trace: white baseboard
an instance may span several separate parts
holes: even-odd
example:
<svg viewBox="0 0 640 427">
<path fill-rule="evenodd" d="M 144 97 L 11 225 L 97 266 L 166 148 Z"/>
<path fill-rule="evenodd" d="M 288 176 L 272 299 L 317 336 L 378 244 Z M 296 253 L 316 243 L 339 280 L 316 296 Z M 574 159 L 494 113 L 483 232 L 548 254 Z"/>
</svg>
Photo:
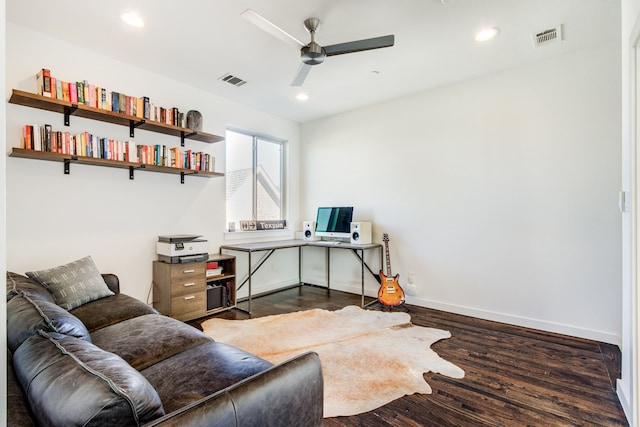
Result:
<svg viewBox="0 0 640 427">
<path fill-rule="evenodd" d="M 419 306 L 478 318 L 550 332 L 597 341 L 613 344 L 621 347 L 621 337 L 610 333 L 551 322 L 519 316 L 482 310 L 469 307 L 443 303 L 413 296 L 406 296 L 406 303 Z M 332 283 L 332 289 L 358 294 L 362 293 L 359 286 L 360 285 Z M 365 295 L 374 297 L 377 295 L 371 291 L 365 290 Z"/>
<path fill-rule="evenodd" d="M 621 379 L 617 379 L 616 388 L 617 395 L 626 417 L 627 417 L 627 420 L 632 427 L 634 426 L 633 421 L 633 406 L 626 392 L 630 389 L 626 385 Z"/>
</svg>

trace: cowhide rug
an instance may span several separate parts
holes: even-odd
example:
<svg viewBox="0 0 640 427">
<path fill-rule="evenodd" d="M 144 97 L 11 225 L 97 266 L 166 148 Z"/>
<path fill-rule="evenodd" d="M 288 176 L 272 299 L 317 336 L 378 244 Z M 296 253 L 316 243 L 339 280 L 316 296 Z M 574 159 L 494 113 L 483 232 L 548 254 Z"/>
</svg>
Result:
<svg viewBox="0 0 640 427">
<path fill-rule="evenodd" d="M 245 320 L 210 319 L 202 323 L 204 331 L 216 340 L 236 346 L 276 364 L 307 351 L 318 352 L 322 364 L 324 380 L 324 417 L 348 416 L 370 411 L 405 395 L 416 393 L 431 393 L 431 387 L 424 381 L 423 373 L 430 371 L 456 378 L 462 378 L 465 372 L 455 365 L 439 357 L 430 347 L 434 342 L 451 336 L 448 331 L 411 325 L 409 314 L 402 312 L 385 312 L 365 310 L 355 306 L 349 306 L 337 311 L 330 311 L 317 309 Z"/>
</svg>

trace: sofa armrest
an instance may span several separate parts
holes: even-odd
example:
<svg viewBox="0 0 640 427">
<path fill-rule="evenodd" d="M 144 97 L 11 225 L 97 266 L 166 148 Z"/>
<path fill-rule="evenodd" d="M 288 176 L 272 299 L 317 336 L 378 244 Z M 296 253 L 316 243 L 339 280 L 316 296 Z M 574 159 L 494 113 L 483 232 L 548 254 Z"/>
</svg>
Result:
<svg viewBox="0 0 640 427">
<path fill-rule="evenodd" d="M 116 294 L 120 293 L 119 283 L 119 279 L 117 275 L 113 274 L 102 274 L 102 276 L 109 289 Z"/>
<path fill-rule="evenodd" d="M 195 427 L 215 425 L 236 426 L 241 427 L 284 426 L 310 427 L 323 426 L 323 380 L 320 359 L 316 353 L 308 352 L 283 363 L 263 371 L 190 405 L 166 415 L 148 424 L 147 427 L 156 426 L 184 426 Z"/>
<path fill-rule="evenodd" d="M 36 425 L 32 417 L 27 399 L 24 394 L 14 371 L 11 352 L 7 350 L 7 407 L 6 421 L 8 426 L 17 426 L 32 427 Z"/>
</svg>

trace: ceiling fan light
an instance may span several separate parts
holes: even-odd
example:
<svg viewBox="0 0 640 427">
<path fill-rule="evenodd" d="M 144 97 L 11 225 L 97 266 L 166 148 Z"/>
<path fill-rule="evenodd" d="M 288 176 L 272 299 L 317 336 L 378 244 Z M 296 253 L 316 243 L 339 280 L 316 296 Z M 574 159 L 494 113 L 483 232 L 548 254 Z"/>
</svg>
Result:
<svg viewBox="0 0 640 427">
<path fill-rule="evenodd" d="M 128 25 L 132 26 L 136 28 L 140 28 L 144 26 L 145 25 L 143 20 L 142 19 L 137 13 L 133 12 L 126 12 L 121 15 L 121 20 L 128 24 Z"/>
<path fill-rule="evenodd" d="M 487 28 L 482 30 L 475 35 L 475 40 L 479 42 L 487 41 L 496 37 L 500 32 L 499 28 L 493 27 L 491 28 Z"/>
</svg>

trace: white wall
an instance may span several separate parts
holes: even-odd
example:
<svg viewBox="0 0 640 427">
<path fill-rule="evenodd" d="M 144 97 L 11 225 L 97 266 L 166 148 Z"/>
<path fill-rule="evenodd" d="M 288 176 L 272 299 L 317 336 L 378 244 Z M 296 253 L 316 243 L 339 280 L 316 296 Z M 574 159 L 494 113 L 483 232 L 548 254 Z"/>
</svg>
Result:
<svg viewBox="0 0 640 427">
<path fill-rule="evenodd" d="M 403 285 L 409 271 L 414 273 L 419 295 L 407 298 L 409 303 L 619 344 L 621 332 L 620 214 L 617 206 L 620 177 L 620 47 L 614 43 L 462 83 L 414 95 L 302 125 L 304 175 L 302 216 L 312 220 L 319 205 L 353 205 L 355 220 L 372 221 L 377 242 L 384 231 L 390 234 L 392 267 Z M 359 283 L 335 270 L 337 287 L 358 291 Z M 370 294 L 378 288 L 372 280 L 366 286 Z M 320 254 L 308 264 L 323 265 Z"/>
<path fill-rule="evenodd" d="M 6 190 L 5 157 L 0 154 L 0 234 L 6 236 Z M 0 327 L 0 366 L 5 367 L 7 362 L 6 341 L 6 327 Z M 5 121 L 5 103 L 1 103 L 0 108 L 0 153 L 4 152 L 6 142 L 4 137 Z M 0 272 L 6 271 L 6 240 L 0 237 Z M 0 0 L 0 34 L 5 34 L 5 0 Z M 0 425 L 6 425 L 6 411 L 7 399 L 0 399 Z M 5 70 L 6 61 L 5 48 L 5 42 L 0 44 L 0 69 Z M 0 325 L 6 325 L 6 304 L 0 304 Z M 0 390 L 7 390 L 7 379 L 6 375 L 0 375 Z M 6 280 L 5 274 L 0 274 L 0 287 L 5 288 Z M 0 79 L 0 93 L 4 93 L 5 82 Z"/>
<path fill-rule="evenodd" d="M 622 232 L 623 256 L 622 270 L 623 274 L 622 289 L 622 342 L 621 379 L 618 380 L 617 387 L 618 396 L 631 426 L 640 426 L 640 399 L 638 371 L 640 360 L 638 332 L 640 328 L 638 317 L 638 279 L 637 275 L 638 263 L 637 255 L 638 234 L 636 209 L 638 205 L 638 183 L 633 181 L 637 178 L 637 157 L 638 131 L 634 136 L 633 131 L 639 125 L 637 109 L 639 99 L 637 86 L 640 67 L 634 65 L 635 57 L 640 58 L 640 52 L 632 48 L 640 34 L 640 0 L 621 0 L 621 37 L 622 53 L 621 57 L 622 95 L 622 182 L 624 191 L 635 199 L 623 216 Z M 632 95 L 632 89 L 635 85 L 635 95 Z"/>
<path fill-rule="evenodd" d="M 225 179 L 186 177 L 182 186 L 177 175 L 136 172 L 134 181 L 130 181 L 126 170 L 71 164 L 71 175 L 63 175 L 61 163 L 7 157 L 7 269 L 19 273 L 58 265 L 91 254 L 101 271 L 119 274 L 123 292 L 146 302 L 152 280 L 152 261 L 156 258 L 155 245 L 158 235 L 182 233 L 201 234 L 210 241 L 210 252 L 216 252 L 224 241 L 225 219 Z M 7 24 L 7 52 L 6 99 L 13 88 L 35 92 L 35 73 L 42 68 L 49 68 L 54 76 L 67 81 L 88 80 L 104 87 L 136 96 L 149 96 L 158 104 L 177 107 L 182 110 L 197 109 L 204 115 L 204 131 L 224 136 L 226 125 L 258 132 L 287 140 L 289 190 L 288 209 L 292 223 L 299 223 L 299 125 L 227 100 L 193 87 L 97 54 L 12 24 Z M 7 103 L 6 152 L 20 144 L 21 128 L 26 123 L 51 123 L 56 130 L 63 128 L 62 115 Z M 102 136 L 128 139 L 128 128 L 72 117 L 69 131 L 74 132 L 88 130 Z M 216 170 L 224 173 L 224 143 L 210 144 L 187 140 L 188 148 L 213 153 L 216 157 Z M 135 137 L 136 143 L 179 145 L 179 139 L 138 130 Z"/>
</svg>

